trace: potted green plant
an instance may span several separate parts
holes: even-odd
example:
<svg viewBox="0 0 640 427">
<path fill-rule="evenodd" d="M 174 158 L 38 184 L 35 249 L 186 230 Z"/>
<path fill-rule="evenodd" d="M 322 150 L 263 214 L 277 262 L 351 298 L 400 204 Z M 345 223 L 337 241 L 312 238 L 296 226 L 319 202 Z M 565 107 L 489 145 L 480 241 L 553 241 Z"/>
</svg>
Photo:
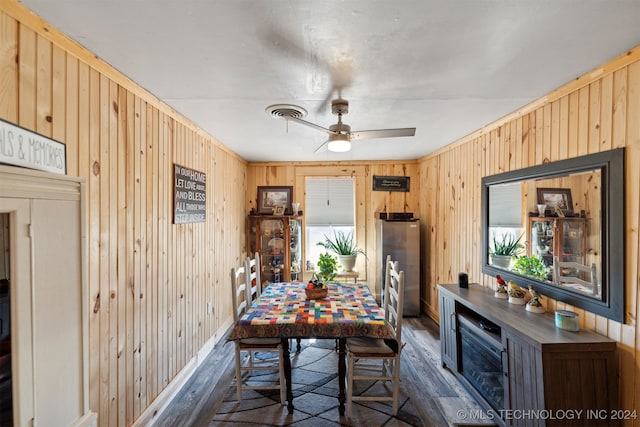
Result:
<svg viewBox="0 0 640 427">
<path fill-rule="evenodd" d="M 317 265 L 318 270 L 317 275 L 322 283 L 326 283 L 332 281 L 335 277 L 337 273 L 337 261 L 335 257 L 328 253 L 321 253 Z"/>
<path fill-rule="evenodd" d="M 519 242 L 523 236 L 522 233 L 517 239 L 511 234 L 504 234 L 499 238 L 493 237 L 493 244 L 489 251 L 492 260 L 492 264 L 504 268 L 509 268 L 512 257 L 517 256 L 520 251 L 525 247 Z"/>
<path fill-rule="evenodd" d="M 545 263 L 541 257 L 536 254 L 529 256 L 524 255 L 517 258 L 513 266 L 513 271 L 523 275 L 536 278 L 536 279 L 547 280 L 550 269 Z"/>
<path fill-rule="evenodd" d="M 328 251 L 336 254 L 341 265 L 344 271 L 352 271 L 358 254 L 363 254 L 366 258 L 366 253 L 356 245 L 354 237 L 352 232 L 347 233 L 343 231 L 335 231 L 334 229 L 333 237 L 324 236 L 324 241 L 317 243 L 318 246 L 322 246 Z"/>
</svg>

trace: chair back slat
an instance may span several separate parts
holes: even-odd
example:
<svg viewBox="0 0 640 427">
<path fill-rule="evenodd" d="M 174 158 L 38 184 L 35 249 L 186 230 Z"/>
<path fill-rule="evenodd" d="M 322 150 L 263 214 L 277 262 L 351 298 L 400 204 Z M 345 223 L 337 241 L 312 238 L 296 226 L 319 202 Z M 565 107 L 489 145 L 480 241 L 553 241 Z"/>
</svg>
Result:
<svg viewBox="0 0 640 427">
<path fill-rule="evenodd" d="M 237 322 L 239 318 L 243 315 L 247 308 L 247 286 L 245 270 L 245 266 L 236 267 L 231 269 L 232 299 L 234 322 Z"/>
<path fill-rule="evenodd" d="M 403 313 L 404 287 L 404 271 L 400 271 L 398 261 L 392 261 L 390 255 L 387 256 L 386 271 L 385 300 L 384 305 L 385 318 L 394 330 L 397 342 L 401 345 L 401 333 Z"/>
<path fill-rule="evenodd" d="M 248 292 L 246 293 L 247 297 L 247 304 L 251 305 L 254 300 L 261 294 L 261 271 L 260 257 L 258 252 L 256 252 L 253 258 L 247 258 L 245 262 L 246 282 Z"/>
</svg>

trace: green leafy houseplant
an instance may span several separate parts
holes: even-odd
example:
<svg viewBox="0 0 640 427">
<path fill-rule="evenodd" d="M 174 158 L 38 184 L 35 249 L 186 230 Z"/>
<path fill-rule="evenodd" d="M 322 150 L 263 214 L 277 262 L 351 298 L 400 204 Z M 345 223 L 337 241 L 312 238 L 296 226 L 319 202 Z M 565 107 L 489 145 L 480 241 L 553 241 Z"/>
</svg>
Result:
<svg viewBox="0 0 640 427">
<path fill-rule="evenodd" d="M 503 234 L 500 239 L 496 239 L 496 237 L 494 234 L 493 240 L 493 244 L 490 250 L 490 255 L 507 256 L 516 256 L 524 246 L 519 242 L 523 236 L 523 233 L 516 239 L 510 234 Z"/>
<path fill-rule="evenodd" d="M 325 283 L 332 281 L 335 277 L 337 273 L 337 259 L 329 253 L 321 253 L 317 264 L 318 270 L 318 276 L 321 281 Z"/>
<path fill-rule="evenodd" d="M 513 266 L 513 271 L 523 275 L 532 277 L 543 280 L 547 279 L 550 269 L 544 262 L 542 258 L 535 254 L 531 256 L 518 256 Z"/>
<path fill-rule="evenodd" d="M 334 253 L 337 255 L 353 255 L 362 254 L 366 256 L 365 252 L 356 245 L 352 232 L 346 233 L 342 231 L 334 231 L 333 237 L 331 238 L 326 235 L 324 235 L 325 240 L 316 244 L 323 247 L 328 251 Z"/>
</svg>

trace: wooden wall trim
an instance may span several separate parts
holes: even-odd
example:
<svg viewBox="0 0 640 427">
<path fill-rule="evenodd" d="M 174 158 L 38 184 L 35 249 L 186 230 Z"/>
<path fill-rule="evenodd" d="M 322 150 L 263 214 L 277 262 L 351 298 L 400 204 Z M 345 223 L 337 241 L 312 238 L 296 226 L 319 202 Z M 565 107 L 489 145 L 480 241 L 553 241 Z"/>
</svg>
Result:
<svg viewBox="0 0 640 427">
<path fill-rule="evenodd" d="M 347 161 L 304 161 L 282 162 L 250 162 L 250 166 L 261 167 L 275 166 L 280 167 L 286 166 L 301 167 L 312 167 L 316 166 L 327 167 L 354 166 L 388 165 L 392 165 L 400 163 L 407 165 L 416 164 L 420 161 L 417 159 L 408 159 L 406 160 L 382 160 L 360 161 L 351 160 Z"/>
</svg>

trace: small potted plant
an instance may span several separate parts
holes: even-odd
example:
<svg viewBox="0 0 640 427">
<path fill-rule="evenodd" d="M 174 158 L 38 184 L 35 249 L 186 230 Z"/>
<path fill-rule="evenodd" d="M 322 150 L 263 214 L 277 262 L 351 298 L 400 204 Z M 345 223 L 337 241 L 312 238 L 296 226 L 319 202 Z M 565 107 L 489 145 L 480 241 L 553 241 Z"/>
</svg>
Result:
<svg viewBox="0 0 640 427">
<path fill-rule="evenodd" d="M 508 269 L 510 265 L 512 257 L 517 256 L 518 254 L 524 247 L 520 242 L 523 235 L 522 233 L 517 239 L 511 234 L 504 234 L 498 239 L 494 234 L 493 239 L 493 244 L 489 252 L 491 256 L 492 264 L 496 266 Z"/>
<path fill-rule="evenodd" d="M 542 280 L 547 280 L 551 269 L 547 266 L 542 258 L 536 254 L 529 256 L 524 255 L 517 257 L 512 269 L 513 271 L 523 275 Z"/>
<path fill-rule="evenodd" d="M 337 259 L 330 254 L 326 253 L 321 253 L 317 264 L 318 272 L 313 274 L 312 278 L 306 286 L 305 291 L 308 299 L 326 298 L 328 292 L 327 283 L 331 281 L 335 278 L 337 271 Z"/>
<path fill-rule="evenodd" d="M 337 261 L 335 257 L 328 253 L 321 253 L 317 264 L 318 272 L 318 276 L 321 282 L 326 283 L 332 281 L 335 277 L 337 273 Z"/>
<path fill-rule="evenodd" d="M 335 231 L 334 229 L 333 237 L 324 236 L 324 241 L 317 243 L 318 246 L 322 246 L 328 251 L 337 255 L 343 270 L 348 272 L 353 270 L 355 263 L 358 254 L 363 254 L 366 258 L 366 253 L 356 245 L 355 240 L 353 236 L 353 232 L 346 233 L 342 231 Z"/>
</svg>

